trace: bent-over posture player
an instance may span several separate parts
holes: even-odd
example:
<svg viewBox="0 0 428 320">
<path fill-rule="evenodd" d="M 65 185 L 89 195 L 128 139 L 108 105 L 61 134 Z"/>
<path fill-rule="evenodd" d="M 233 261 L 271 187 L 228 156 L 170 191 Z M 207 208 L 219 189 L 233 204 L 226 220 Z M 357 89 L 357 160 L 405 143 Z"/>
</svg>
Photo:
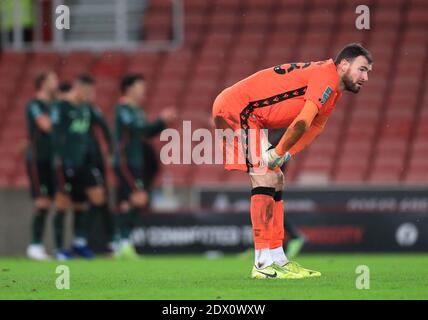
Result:
<svg viewBox="0 0 428 320">
<path fill-rule="evenodd" d="M 283 249 L 284 230 L 283 225 L 284 213 L 282 197 L 283 175 L 279 167 L 313 141 L 322 131 L 334 109 L 343 91 L 357 93 L 368 79 L 368 74 L 372 67 L 372 58 L 370 53 L 359 44 L 352 43 L 346 46 L 339 52 L 335 60 L 330 59 L 325 61 L 301 63 L 289 63 L 260 71 L 242 80 L 221 92 L 214 102 L 212 114 L 216 129 L 239 131 L 240 142 L 236 143 L 234 139 L 223 141 L 227 154 L 231 151 L 234 156 L 232 160 L 228 159 L 224 162 L 225 170 L 241 170 L 249 173 L 252 185 L 251 200 L 251 217 L 255 249 L 255 264 L 252 270 L 252 278 L 261 279 L 267 278 L 290 279 L 319 276 L 320 272 L 306 269 L 294 262 L 288 261 Z M 263 132 L 267 129 L 287 128 L 277 145 L 271 148 Z M 236 160 L 237 156 L 243 152 L 243 161 Z"/>
</svg>

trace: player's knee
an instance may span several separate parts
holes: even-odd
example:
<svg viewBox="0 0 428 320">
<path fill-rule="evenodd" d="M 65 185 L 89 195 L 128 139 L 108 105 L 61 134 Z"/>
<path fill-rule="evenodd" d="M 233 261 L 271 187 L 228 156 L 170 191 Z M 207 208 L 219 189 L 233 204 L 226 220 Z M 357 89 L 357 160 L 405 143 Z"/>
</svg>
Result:
<svg viewBox="0 0 428 320">
<path fill-rule="evenodd" d="M 88 198 L 91 204 L 98 206 L 104 205 L 106 201 L 104 189 L 101 187 L 94 187 L 96 188 L 91 188 L 88 192 Z"/>
<path fill-rule="evenodd" d="M 66 195 L 62 193 L 57 193 L 55 199 L 55 205 L 58 210 L 65 210 L 69 207 L 70 203 L 70 198 Z"/>
<path fill-rule="evenodd" d="M 85 207 L 85 203 L 77 202 L 75 202 L 72 204 L 73 210 L 84 210 L 86 206 Z"/>
<path fill-rule="evenodd" d="M 91 200 L 91 204 L 95 205 L 96 206 L 101 206 L 105 204 L 105 200 L 106 200 L 104 195 L 101 194 L 99 195 L 94 196 Z"/>
<path fill-rule="evenodd" d="M 129 211 L 131 207 L 129 202 L 125 201 L 121 201 L 119 205 L 119 213 L 125 213 Z"/>
<path fill-rule="evenodd" d="M 131 201 L 132 206 L 137 208 L 141 208 L 147 205 L 148 199 L 147 193 L 143 191 L 137 191 L 132 194 L 130 199 Z"/>
<path fill-rule="evenodd" d="M 48 209 L 50 208 L 52 203 L 51 200 L 51 199 L 44 197 L 40 197 L 35 200 L 35 207 L 38 209 Z"/>
</svg>

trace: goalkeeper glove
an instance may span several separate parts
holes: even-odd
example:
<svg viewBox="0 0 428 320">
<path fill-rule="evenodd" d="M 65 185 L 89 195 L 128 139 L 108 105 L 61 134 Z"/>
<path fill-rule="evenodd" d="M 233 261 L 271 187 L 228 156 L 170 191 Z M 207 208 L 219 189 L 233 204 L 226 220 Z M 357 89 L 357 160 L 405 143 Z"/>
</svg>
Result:
<svg viewBox="0 0 428 320">
<path fill-rule="evenodd" d="M 275 150 L 275 148 L 271 148 L 262 154 L 262 163 L 267 166 L 271 169 L 273 169 L 277 167 L 281 167 L 283 164 L 291 159 L 291 154 L 287 152 L 282 156 L 278 155 Z"/>
</svg>

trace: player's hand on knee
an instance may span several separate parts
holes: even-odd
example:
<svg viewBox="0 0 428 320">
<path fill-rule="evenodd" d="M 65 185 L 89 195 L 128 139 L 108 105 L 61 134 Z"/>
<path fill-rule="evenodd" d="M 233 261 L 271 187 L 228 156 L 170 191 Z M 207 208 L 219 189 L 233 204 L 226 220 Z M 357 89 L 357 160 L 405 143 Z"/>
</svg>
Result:
<svg viewBox="0 0 428 320">
<path fill-rule="evenodd" d="M 262 164 L 269 167 L 271 169 L 273 169 L 277 167 L 281 167 L 283 164 L 291 159 L 291 155 L 287 152 L 282 156 L 277 154 L 274 147 L 262 153 Z"/>
</svg>

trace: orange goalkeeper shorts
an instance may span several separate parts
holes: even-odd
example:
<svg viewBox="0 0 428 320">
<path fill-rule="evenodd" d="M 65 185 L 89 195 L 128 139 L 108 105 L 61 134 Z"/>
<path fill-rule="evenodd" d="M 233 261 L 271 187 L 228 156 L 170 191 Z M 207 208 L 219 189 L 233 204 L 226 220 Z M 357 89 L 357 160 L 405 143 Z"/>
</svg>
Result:
<svg viewBox="0 0 428 320">
<path fill-rule="evenodd" d="M 263 174 L 267 172 L 267 167 L 261 165 L 261 151 L 269 148 L 267 132 L 263 127 L 256 115 L 252 114 L 252 110 L 241 103 L 237 97 L 232 94 L 227 89 L 218 95 L 213 104 L 212 117 L 216 127 L 215 138 L 222 148 L 223 156 L 223 163 L 226 170 L 238 170 L 247 172 L 251 174 Z"/>
</svg>

